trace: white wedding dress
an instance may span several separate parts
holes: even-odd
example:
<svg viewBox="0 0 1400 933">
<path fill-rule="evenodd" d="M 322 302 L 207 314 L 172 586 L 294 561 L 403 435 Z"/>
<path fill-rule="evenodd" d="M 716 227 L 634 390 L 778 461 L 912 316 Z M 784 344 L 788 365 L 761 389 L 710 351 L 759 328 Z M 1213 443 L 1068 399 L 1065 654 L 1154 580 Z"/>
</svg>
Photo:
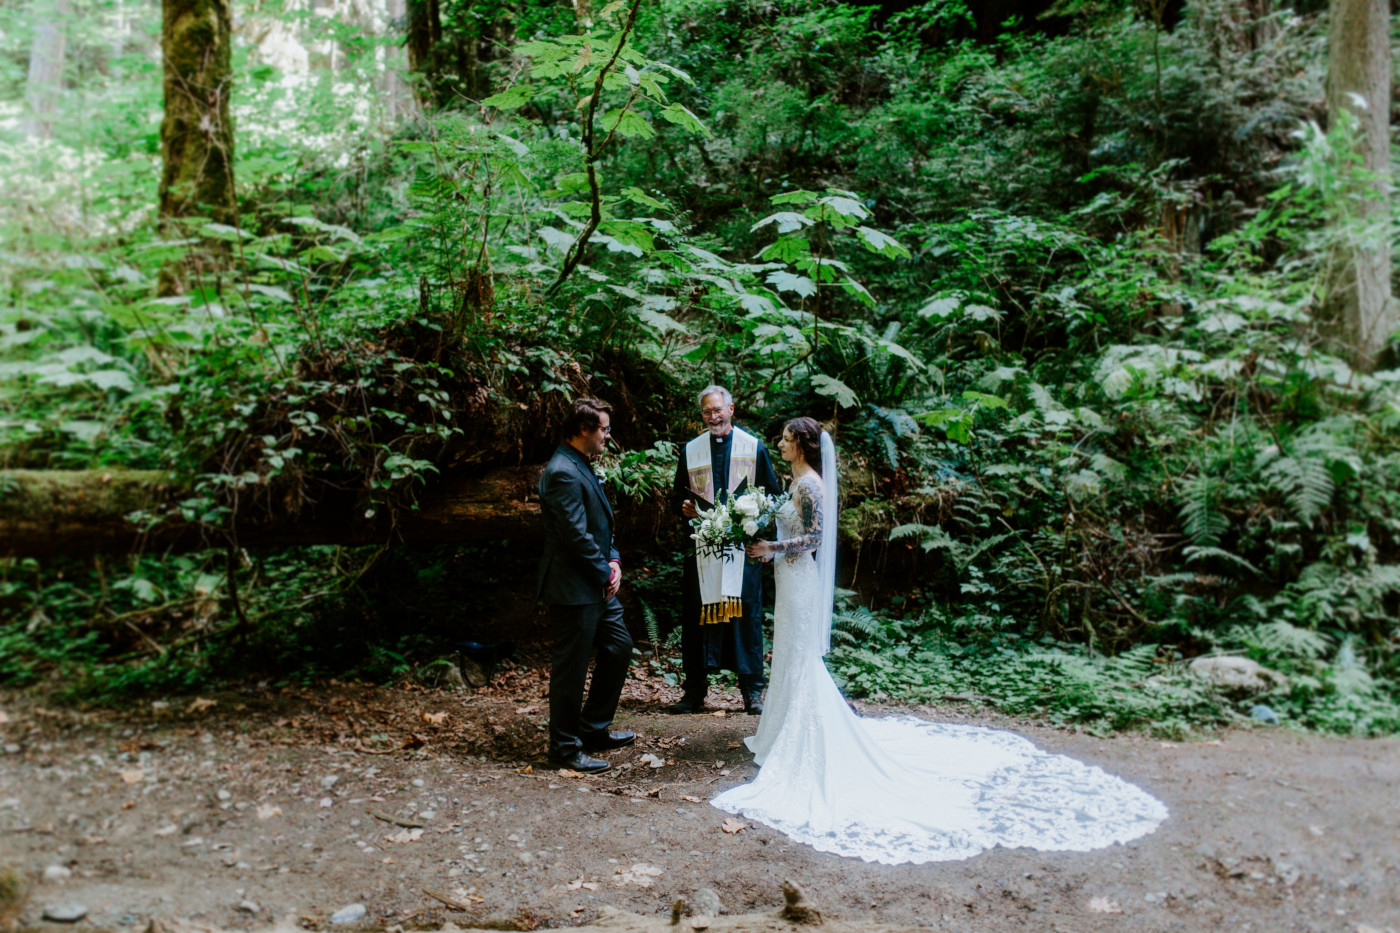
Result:
<svg viewBox="0 0 1400 933">
<path fill-rule="evenodd" d="M 760 822 L 818 850 L 888 864 L 964 859 L 994 846 L 1084 851 L 1130 840 L 1153 831 L 1167 815 L 1162 803 L 1129 783 L 1067 757 L 1043 752 L 1016 734 L 979 727 L 933 723 L 910 717 L 866 718 L 853 713 L 822 662 L 829 636 L 831 581 L 826 581 L 809 548 L 775 556 L 775 625 L 770 685 L 757 734 L 745 740 L 761 768 L 754 782 L 733 788 L 710 801 L 719 809 Z M 822 480 L 810 474 L 793 483 L 793 498 L 778 515 L 778 539 L 809 544 L 820 535 Z M 834 487 L 834 455 L 829 458 Z M 822 543 L 834 545 L 829 531 Z"/>
</svg>

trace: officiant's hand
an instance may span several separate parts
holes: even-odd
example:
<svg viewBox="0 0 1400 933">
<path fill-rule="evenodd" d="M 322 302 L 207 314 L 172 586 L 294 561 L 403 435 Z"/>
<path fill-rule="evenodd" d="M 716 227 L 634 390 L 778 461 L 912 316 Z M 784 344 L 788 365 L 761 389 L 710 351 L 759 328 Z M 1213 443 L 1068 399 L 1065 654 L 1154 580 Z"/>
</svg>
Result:
<svg viewBox="0 0 1400 933">
<path fill-rule="evenodd" d="M 772 542 L 764 541 L 760 540 L 752 543 L 747 546 L 746 550 L 749 557 L 764 561 L 771 561 L 775 552 Z"/>
<path fill-rule="evenodd" d="M 610 599 L 619 591 L 622 578 L 622 572 L 620 562 L 616 561 L 610 561 L 610 577 L 605 589 L 605 598 Z"/>
<path fill-rule="evenodd" d="M 699 510 L 696 504 L 693 500 L 685 500 L 681 509 L 684 516 L 688 518 L 694 518 L 699 516 Z"/>
</svg>

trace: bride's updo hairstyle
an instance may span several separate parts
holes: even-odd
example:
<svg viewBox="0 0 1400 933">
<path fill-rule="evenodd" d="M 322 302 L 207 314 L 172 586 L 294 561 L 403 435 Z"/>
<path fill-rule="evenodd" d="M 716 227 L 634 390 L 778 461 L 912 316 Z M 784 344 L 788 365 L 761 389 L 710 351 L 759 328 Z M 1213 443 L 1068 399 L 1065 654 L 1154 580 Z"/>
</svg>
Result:
<svg viewBox="0 0 1400 933">
<path fill-rule="evenodd" d="M 815 419 L 803 416 L 789 420 L 785 425 L 785 429 L 790 433 L 802 452 L 805 462 L 820 475 L 822 462 L 821 441 L 822 427 Z"/>
</svg>

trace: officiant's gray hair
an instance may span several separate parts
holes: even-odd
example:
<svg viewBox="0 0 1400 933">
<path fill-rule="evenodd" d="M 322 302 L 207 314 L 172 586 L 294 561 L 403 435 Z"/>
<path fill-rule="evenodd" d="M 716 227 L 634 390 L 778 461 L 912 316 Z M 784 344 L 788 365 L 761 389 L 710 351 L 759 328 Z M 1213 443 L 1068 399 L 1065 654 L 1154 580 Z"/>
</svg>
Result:
<svg viewBox="0 0 1400 933">
<path fill-rule="evenodd" d="M 717 394 L 721 396 L 725 405 L 733 405 L 733 398 L 729 390 L 724 387 L 717 385 L 710 385 L 700 392 L 697 401 L 698 404 L 703 405 L 705 398 L 711 395 Z"/>
</svg>

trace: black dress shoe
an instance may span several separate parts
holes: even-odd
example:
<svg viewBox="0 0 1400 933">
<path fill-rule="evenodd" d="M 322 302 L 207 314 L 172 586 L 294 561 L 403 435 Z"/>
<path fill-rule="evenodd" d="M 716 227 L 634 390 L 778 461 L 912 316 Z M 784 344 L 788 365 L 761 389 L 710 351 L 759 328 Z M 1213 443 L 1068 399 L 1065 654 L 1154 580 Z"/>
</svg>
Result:
<svg viewBox="0 0 1400 933">
<path fill-rule="evenodd" d="M 696 714 L 702 712 L 704 708 L 704 697 L 683 697 L 681 700 L 665 708 L 665 712 L 669 714 Z"/>
<path fill-rule="evenodd" d="M 745 695 L 745 712 L 749 715 L 760 715 L 764 712 L 764 707 L 761 693 L 758 690 Z"/>
<path fill-rule="evenodd" d="M 602 731 L 581 736 L 581 742 L 584 750 L 590 752 L 602 751 L 627 746 L 634 743 L 636 736 L 632 731 Z"/>
<path fill-rule="evenodd" d="M 567 769 L 586 774 L 594 774 L 604 772 L 611 768 L 610 762 L 592 757 L 580 751 L 569 755 L 550 755 L 547 760 L 551 766 Z"/>
</svg>

